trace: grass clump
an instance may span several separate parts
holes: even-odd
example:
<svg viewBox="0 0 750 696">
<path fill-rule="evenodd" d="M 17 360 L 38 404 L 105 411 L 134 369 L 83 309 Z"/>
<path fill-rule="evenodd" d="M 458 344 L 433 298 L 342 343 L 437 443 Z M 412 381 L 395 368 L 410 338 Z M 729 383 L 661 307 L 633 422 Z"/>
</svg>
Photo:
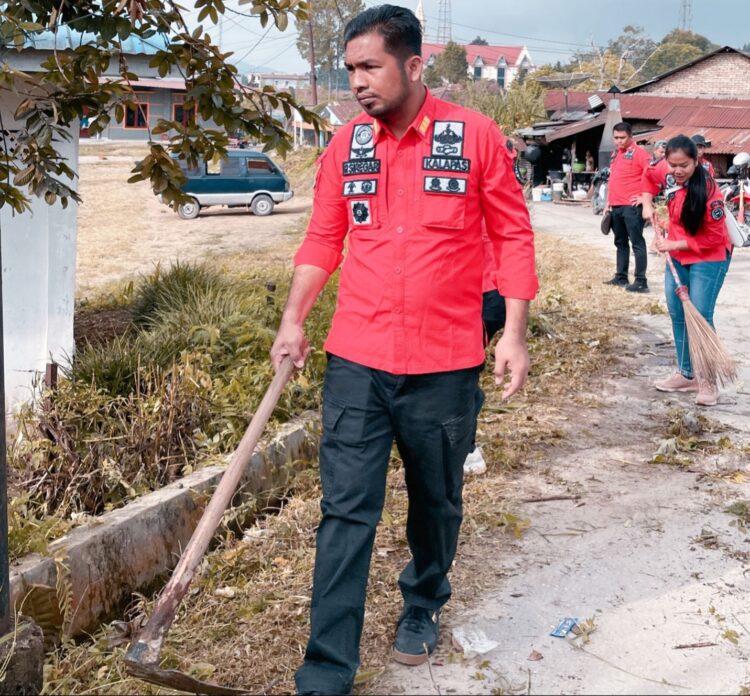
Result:
<svg viewBox="0 0 750 696">
<path fill-rule="evenodd" d="M 277 269 L 226 275 L 207 265 L 176 264 L 168 269 L 159 268 L 134 288 L 131 310 L 134 321 L 113 339 L 97 342 L 81 336 L 78 352 L 56 389 L 43 392 L 36 403 L 20 412 L 18 434 L 9 455 L 26 504 L 14 523 L 18 530 L 51 514 L 67 521 L 80 514 L 94 515 L 117 507 L 139 495 L 157 489 L 234 448 L 273 376 L 269 356 L 289 282 L 289 274 Z M 317 408 L 326 356 L 319 349 L 311 356 L 306 371 L 285 390 L 273 419 L 278 423 L 305 410 Z M 322 346 L 335 302 L 335 283 L 330 284 L 310 317 L 307 334 L 313 346 Z M 29 548 L 21 542 L 13 551 L 15 557 Z"/>
</svg>

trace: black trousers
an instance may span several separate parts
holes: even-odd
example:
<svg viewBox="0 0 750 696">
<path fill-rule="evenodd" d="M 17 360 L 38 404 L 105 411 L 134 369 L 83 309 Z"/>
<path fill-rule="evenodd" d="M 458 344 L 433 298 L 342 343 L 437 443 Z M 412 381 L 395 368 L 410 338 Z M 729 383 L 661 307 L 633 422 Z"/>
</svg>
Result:
<svg viewBox="0 0 750 696">
<path fill-rule="evenodd" d="M 367 367 L 330 355 L 324 385 L 320 466 L 323 495 L 321 503 L 322 517 L 317 533 L 310 636 L 303 664 L 295 675 L 298 692 L 317 691 L 330 694 L 349 693 L 359 662 L 359 645 L 363 624 L 367 581 L 376 528 L 382 516 L 388 463 L 394 440 L 402 457 L 409 503 L 406 534 L 412 558 L 398 578 L 404 602 L 436 611 L 450 598 L 451 590 L 447 575 L 455 555 L 462 516 L 463 463 L 470 449 L 475 426 L 475 398 L 481 366 L 457 371 L 419 375 L 396 375 Z"/>
<path fill-rule="evenodd" d="M 645 222 L 642 217 L 642 206 L 625 206 L 614 206 L 612 210 L 612 224 L 614 241 L 617 251 L 616 276 L 623 280 L 628 280 L 628 274 L 631 244 L 635 261 L 635 280 L 645 282 L 648 256 L 646 244 L 643 233 Z"/>
</svg>

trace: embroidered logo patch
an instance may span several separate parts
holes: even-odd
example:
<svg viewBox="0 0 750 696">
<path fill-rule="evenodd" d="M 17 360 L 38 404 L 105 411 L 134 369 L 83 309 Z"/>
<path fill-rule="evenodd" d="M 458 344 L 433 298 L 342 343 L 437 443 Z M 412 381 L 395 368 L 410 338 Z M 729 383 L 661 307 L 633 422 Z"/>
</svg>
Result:
<svg viewBox="0 0 750 696">
<path fill-rule="evenodd" d="M 427 176 L 424 180 L 424 192 L 464 195 L 466 194 L 467 186 L 467 180 L 462 178 L 444 177 L 435 177 Z"/>
<path fill-rule="evenodd" d="M 633 160 L 635 152 L 634 150 L 629 150 L 625 152 L 624 157 L 625 160 Z"/>
<path fill-rule="evenodd" d="M 665 179 L 666 187 L 669 188 L 676 186 L 676 180 L 673 174 L 669 173 L 671 174 L 667 174 Z"/>
<path fill-rule="evenodd" d="M 354 127 L 350 152 L 350 159 L 354 160 L 367 159 L 371 159 L 374 155 L 375 148 L 373 127 L 369 124 L 359 124 Z"/>
<path fill-rule="evenodd" d="M 364 225 L 369 223 L 371 219 L 371 214 L 370 201 L 366 200 L 362 201 L 351 201 L 352 216 L 355 225 Z"/>
<path fill-rule="evenodd" d="M 432 147 L 432 157 L 454 157 L 461 158 L 463 155 L 464 131 L 465 124 L 463 122 L 451 121 L 435 121 L 433 130 Z"/>
<path fill-rule="evenodd" d="M 375 179 L 368 179 L 364 180 L 352 180 L 344 183 L 343 196 L 374 195 L 377 193 L 377 187 L 378 181 Z"/>
<path fill-rule="evenodd" d="M 470 160 L 461 158 L 439 157 L 423 157 L 423 169 L 429 171 L 452 171 L 466 173 L 470 172 Z"/>
<path fill-rule="evenodd" d="M 381 161 L 378 159 L 365 159 L 361 160 L 348 160 L 343 163 L 343 172 L 344 176 L 370 174 L 376 174 L 380 172 Z"/>
<path fill-rule="evenodd" d="M 725 213 L 724 202 L 716 200 L 711 203 L 711 216 L 713 220 L 718 221 L 724 219 Z"/>
</svg>

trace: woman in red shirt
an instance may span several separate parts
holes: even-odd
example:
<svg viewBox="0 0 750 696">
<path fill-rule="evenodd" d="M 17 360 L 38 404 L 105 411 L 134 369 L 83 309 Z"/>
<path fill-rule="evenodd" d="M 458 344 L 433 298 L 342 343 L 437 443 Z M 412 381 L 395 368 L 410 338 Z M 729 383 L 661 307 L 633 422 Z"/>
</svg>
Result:
<svg viewBox="0 0 750 696">
<path fill-rule="evenodd" d="M 666 159 L 676 184 L 665 191 L 669 216 L 668 237 L 658 236 L 655 242 L 656 248 L 671 255 L 681 282 L 688 288 L 690 299 L 705 319 L 713 326 L 714 308 L 731 260 L 731 244 L 726 230 L 724 203 L 720 189 L 700 164 L 695 143 L 685 135 L 679 135 L 667 142 Z M 675 282 L 668 268 L 665 274 L 665 289 L 668 308 L 672 323 L 679 370 L 669 377 L 654 384 L 657 390 L 669 392 L 697 392 L 696 403 L 703 406 L 714 406 L 718 400 L 718 388 L 716 384 L 695 378 L 690 360 L 684 314 L 681 300 L 677 296 Z"/>
</svg>

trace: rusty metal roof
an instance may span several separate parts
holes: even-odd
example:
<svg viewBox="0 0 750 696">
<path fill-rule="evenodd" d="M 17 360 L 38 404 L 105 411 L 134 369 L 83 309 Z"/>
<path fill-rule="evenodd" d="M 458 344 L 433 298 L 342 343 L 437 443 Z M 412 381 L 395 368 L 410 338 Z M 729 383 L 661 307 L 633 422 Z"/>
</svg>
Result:
<svg viewBox="0 0 750 696">
<path fill-rule="evenodd" d="M 735 154 L 745 151 L 750 151 L 750 129 L 741 128 L 705 128 L 687 127 L 680 125 L 665 125 L 657 131 L 649 134 L 646 143 L 652 143 L 658 140 L 668 140 L 678 135 L 684 135 L 691 136 L 697 134 L 703 135 L 706 140 L 711 142 L 711 146 L 705 149 L 708 153 L 719 154 Z"/>
<path fill-rule="evenodd" d="M 674 108 L 660 121 L 660 125 L 699 126 L 721 128 L 743 128 L 750 129 L 750 102 L 745 102 L 743 106 L 726 105 L 722 106 L 711 105 L 698 107 L 690 106 L 679 106 Z"/>
</svg>

